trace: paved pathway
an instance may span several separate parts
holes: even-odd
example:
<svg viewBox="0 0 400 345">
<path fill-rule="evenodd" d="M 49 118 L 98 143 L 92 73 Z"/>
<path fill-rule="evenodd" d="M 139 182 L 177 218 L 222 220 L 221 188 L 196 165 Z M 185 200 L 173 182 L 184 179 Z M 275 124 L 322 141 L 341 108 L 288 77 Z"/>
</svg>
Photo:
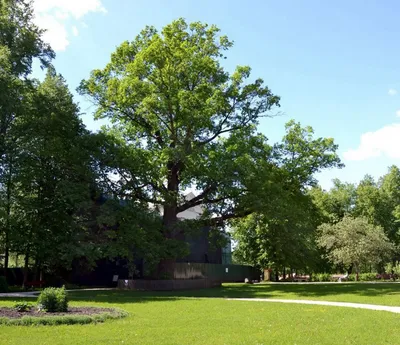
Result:
<svg viewBox="0 0 400 345">
<path fill-rule="evenodd" d="M 23 292 L 4 293 L 0 293 L 0 298 L 20 298 L 18 297 L 25 298 L 30 298 L 37 297 L 37 295 L 41 292 L 39 291 L 21 291 Z M 76 291 L 102 291 L 115 290 L 115 288 L 90 288 L 86 289 L 78 289 L 66 290 L 71 292 Z"/>
<path fill-rule="evenodd" d="M 368 281 L 362 282 L 348 281 L 340 282 L 336 281 L 322 282 L 273 282 L 263 283 L 265 282 L 257 283 L 253 284 L 256 285 L 266 285 L 264 284 L 271 285 L 324 285 L 328 284 L 332 285 L 336 284 L 338 285 L 342 284 L 343 285 L 347 284 L 356 285 L 380 284 L 400 284 L 400 280 L 396 280 L 398 281 Z"/>
<path fill-rule="evenodd" d="M 0 298 L 13 298 L 20 297 L 24 298 L 29 297 L 37 297 L 37 296 L 39 293 L 39 291 L 25 291 L 21 292 L 5 293 L 0 293 Z"/>
<path fill-rule="evenodd" d="M 284 303 L 302 304 L 330 306 L 345 307 L 364 309 L 375 310 L 386 311 L 394 313 L 400 313 L 400 307 L 395 306 L 391 306 L 377 305 L 356 303 L 338 302 L 321 301 L 309 300 L 294 300 L 280 299 L 246 298 L 229 298 L 226 300 L 242 301 L 261 302 Z"/>
</svg>

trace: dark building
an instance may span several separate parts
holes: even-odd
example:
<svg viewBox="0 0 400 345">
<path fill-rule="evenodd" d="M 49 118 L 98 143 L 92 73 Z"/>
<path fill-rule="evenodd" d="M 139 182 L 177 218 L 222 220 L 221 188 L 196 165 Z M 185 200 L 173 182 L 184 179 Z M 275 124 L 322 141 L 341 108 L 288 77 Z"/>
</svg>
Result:
<svg viewBox="0 0 400 345">
<path fill-rule="evenodd" d="M 94 270 L 83 270 L 79 262 L 74 263 L 72 271 L 63 274 L 63 278 L 68 282 L 74 284 L 92 286 L 102 286 L 113 285 L 113 277 L 117 276 L 121 279 L 127 279 L 129 275 L 126 260 L 115 258 L 115 260 L 102 259 L 98 261 Z M 189 246 L 189 255 L 183 258 L 178 258 L 176 262 L 204 263 L 217 264 L 231 264 L 231 260 L 230 239 L 224 248 L 215 243 L 210 242 L 209 227 L 205 227 L 195 234 L 185 235 L 185 240 Z M 198 217 L 202 211 L 201 207 L 195 207 L 178 214 L 179 219 L 194 219 Z M 133 278 L 143 278 L 144 266 L 142 258 L 137 258 L 134 263 L 138 271 Z M 103 195 L 95 201 L 98 204 L 102 204 L 107 200 Z M 187 199 L 193 198 L 193 194 L 188 194 Z"/>
</svg>

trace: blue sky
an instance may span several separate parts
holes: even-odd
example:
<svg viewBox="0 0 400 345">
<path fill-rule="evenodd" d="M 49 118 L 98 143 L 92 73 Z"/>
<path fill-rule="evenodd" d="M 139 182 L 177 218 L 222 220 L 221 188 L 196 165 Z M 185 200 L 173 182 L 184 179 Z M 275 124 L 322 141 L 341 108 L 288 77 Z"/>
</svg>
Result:
<svg viewBox="0 0 400 345">
<path fill-rule="evenodd" d="M 37 24 L 48 29 L 45 39 L 51 43 L 57 53 L 55 64 L 57 69 L 66 79 L 73 92 L 82 79 L 87 77 L 92 69 L 104 67 L 116 47 L 125 40 L 132 40 L 145 25 L 152 25 L 159 28 L 182 16 L 189 21 L 200 21 L 217 25 L 235 44 L 228 54 L 225 67 L 232 71 L 236 65 L 250 65 L 254 78 L 262 77 L 275 94 L 280 95 L 283 115 L 275 118 L 263 119 L 258 129 L 270 138 L 271 143 L 278 141 L 284 135 L 284 123 L 292 119 L 313 127 L 317 136 L 333 137 L 339 145 L 339 153 L 346 166 L 343 170 L 328 170 L 318 176 L 323 188 L 330 188 L 332 179 L 336 177 L 349 182 L 358 182 L 366 173 L 378 178 L 386 172 L 389 165 L 400 165 L 400 56 L 398 14 L 400 10 L 400 3 L 394 0 L 378 1 L 357 0 L 349 1 L 254 1 L 249 5 L 242 1 L 208 0 L 156 0 L 152 1 L 134 0 L 37 0 L 35 4 Z M 93 121 L 91 113 L 93 109 L 87 101 L 77 96 L 83 114 L 83 119 L 88 128 L 95 130 L 103 123 Z"/>
</svg>

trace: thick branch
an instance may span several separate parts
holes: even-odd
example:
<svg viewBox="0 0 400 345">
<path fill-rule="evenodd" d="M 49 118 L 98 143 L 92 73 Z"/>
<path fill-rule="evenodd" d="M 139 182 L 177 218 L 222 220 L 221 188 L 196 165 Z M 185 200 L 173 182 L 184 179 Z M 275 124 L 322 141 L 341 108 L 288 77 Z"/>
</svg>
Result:
<svg viewBox="0 0 400 345">
<path fill-rule="evenodd" d="M 221 226 L 225 223 L 224 222 L 230 219 L 234 219 L 246 217 L 254 212 L 250 210 L 245 210 L 243 211 L 230 213 L 216 217 L 206 220 L 204 221 L 210 226 Z"/>
<path fill-rule="evenodd" d="M 149 122 L 148 122 L 142 117 L 132 114 L 127 111 L 117 108 L 110 106 L 104 106 L 106 105 L 100 103 L 101 106 L 107 108 L 111 111 L 115 112 L 119 112 L 126 116 L 127 117 L 133 122 L 134 122 L 142 127 L 149 136 L 156 140 L 158 144 L 162 147 L 164 146 L 164 142 L 161 136 L 161 132 L 157 128 L 157 130 L 152 127 Z"/>
<path fill-rule="evenodd" d="M 215 183 L 208 186 L 204 189 L 202 193 L 201 193 L 197 196 L 189 200 L 177 208 L 177 213 L 179 213 L 184 211 L 190 208 L 198 205 L 203 203 L 203 199 L 210 193 L 216 189 L 217 185 Z"/>
</svg>

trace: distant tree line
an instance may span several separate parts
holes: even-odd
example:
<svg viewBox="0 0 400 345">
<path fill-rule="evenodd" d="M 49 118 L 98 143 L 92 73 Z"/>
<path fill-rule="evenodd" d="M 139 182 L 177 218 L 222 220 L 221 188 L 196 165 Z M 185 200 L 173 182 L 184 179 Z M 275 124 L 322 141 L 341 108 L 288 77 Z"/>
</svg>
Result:
<svg viewBox="0 0 400 345">
<path fill-rule="evenodd" d="M 387 265 L 396 267 L 400 259 L 400 169 L 396 166 L 391 166 L 386 174 L 376 181 L 370 176 L 366 175 L 358 184 L 344 183 L 337 179 L 333 180 L 333 187 L 327 191 L 316 185 L 304 191 L 298 201 L 288 204 L 284 211 L 286 215 L 276 217 L 267 212 L 260 212 L 233 223 L 233 234 L 238 243 L 234 255 L 238 262 L 271 268 L 280 274 L 295 270 L 303 273 L 324 272 L 328 273 L 341 272 L 384 272 Z"/>
</svg>

